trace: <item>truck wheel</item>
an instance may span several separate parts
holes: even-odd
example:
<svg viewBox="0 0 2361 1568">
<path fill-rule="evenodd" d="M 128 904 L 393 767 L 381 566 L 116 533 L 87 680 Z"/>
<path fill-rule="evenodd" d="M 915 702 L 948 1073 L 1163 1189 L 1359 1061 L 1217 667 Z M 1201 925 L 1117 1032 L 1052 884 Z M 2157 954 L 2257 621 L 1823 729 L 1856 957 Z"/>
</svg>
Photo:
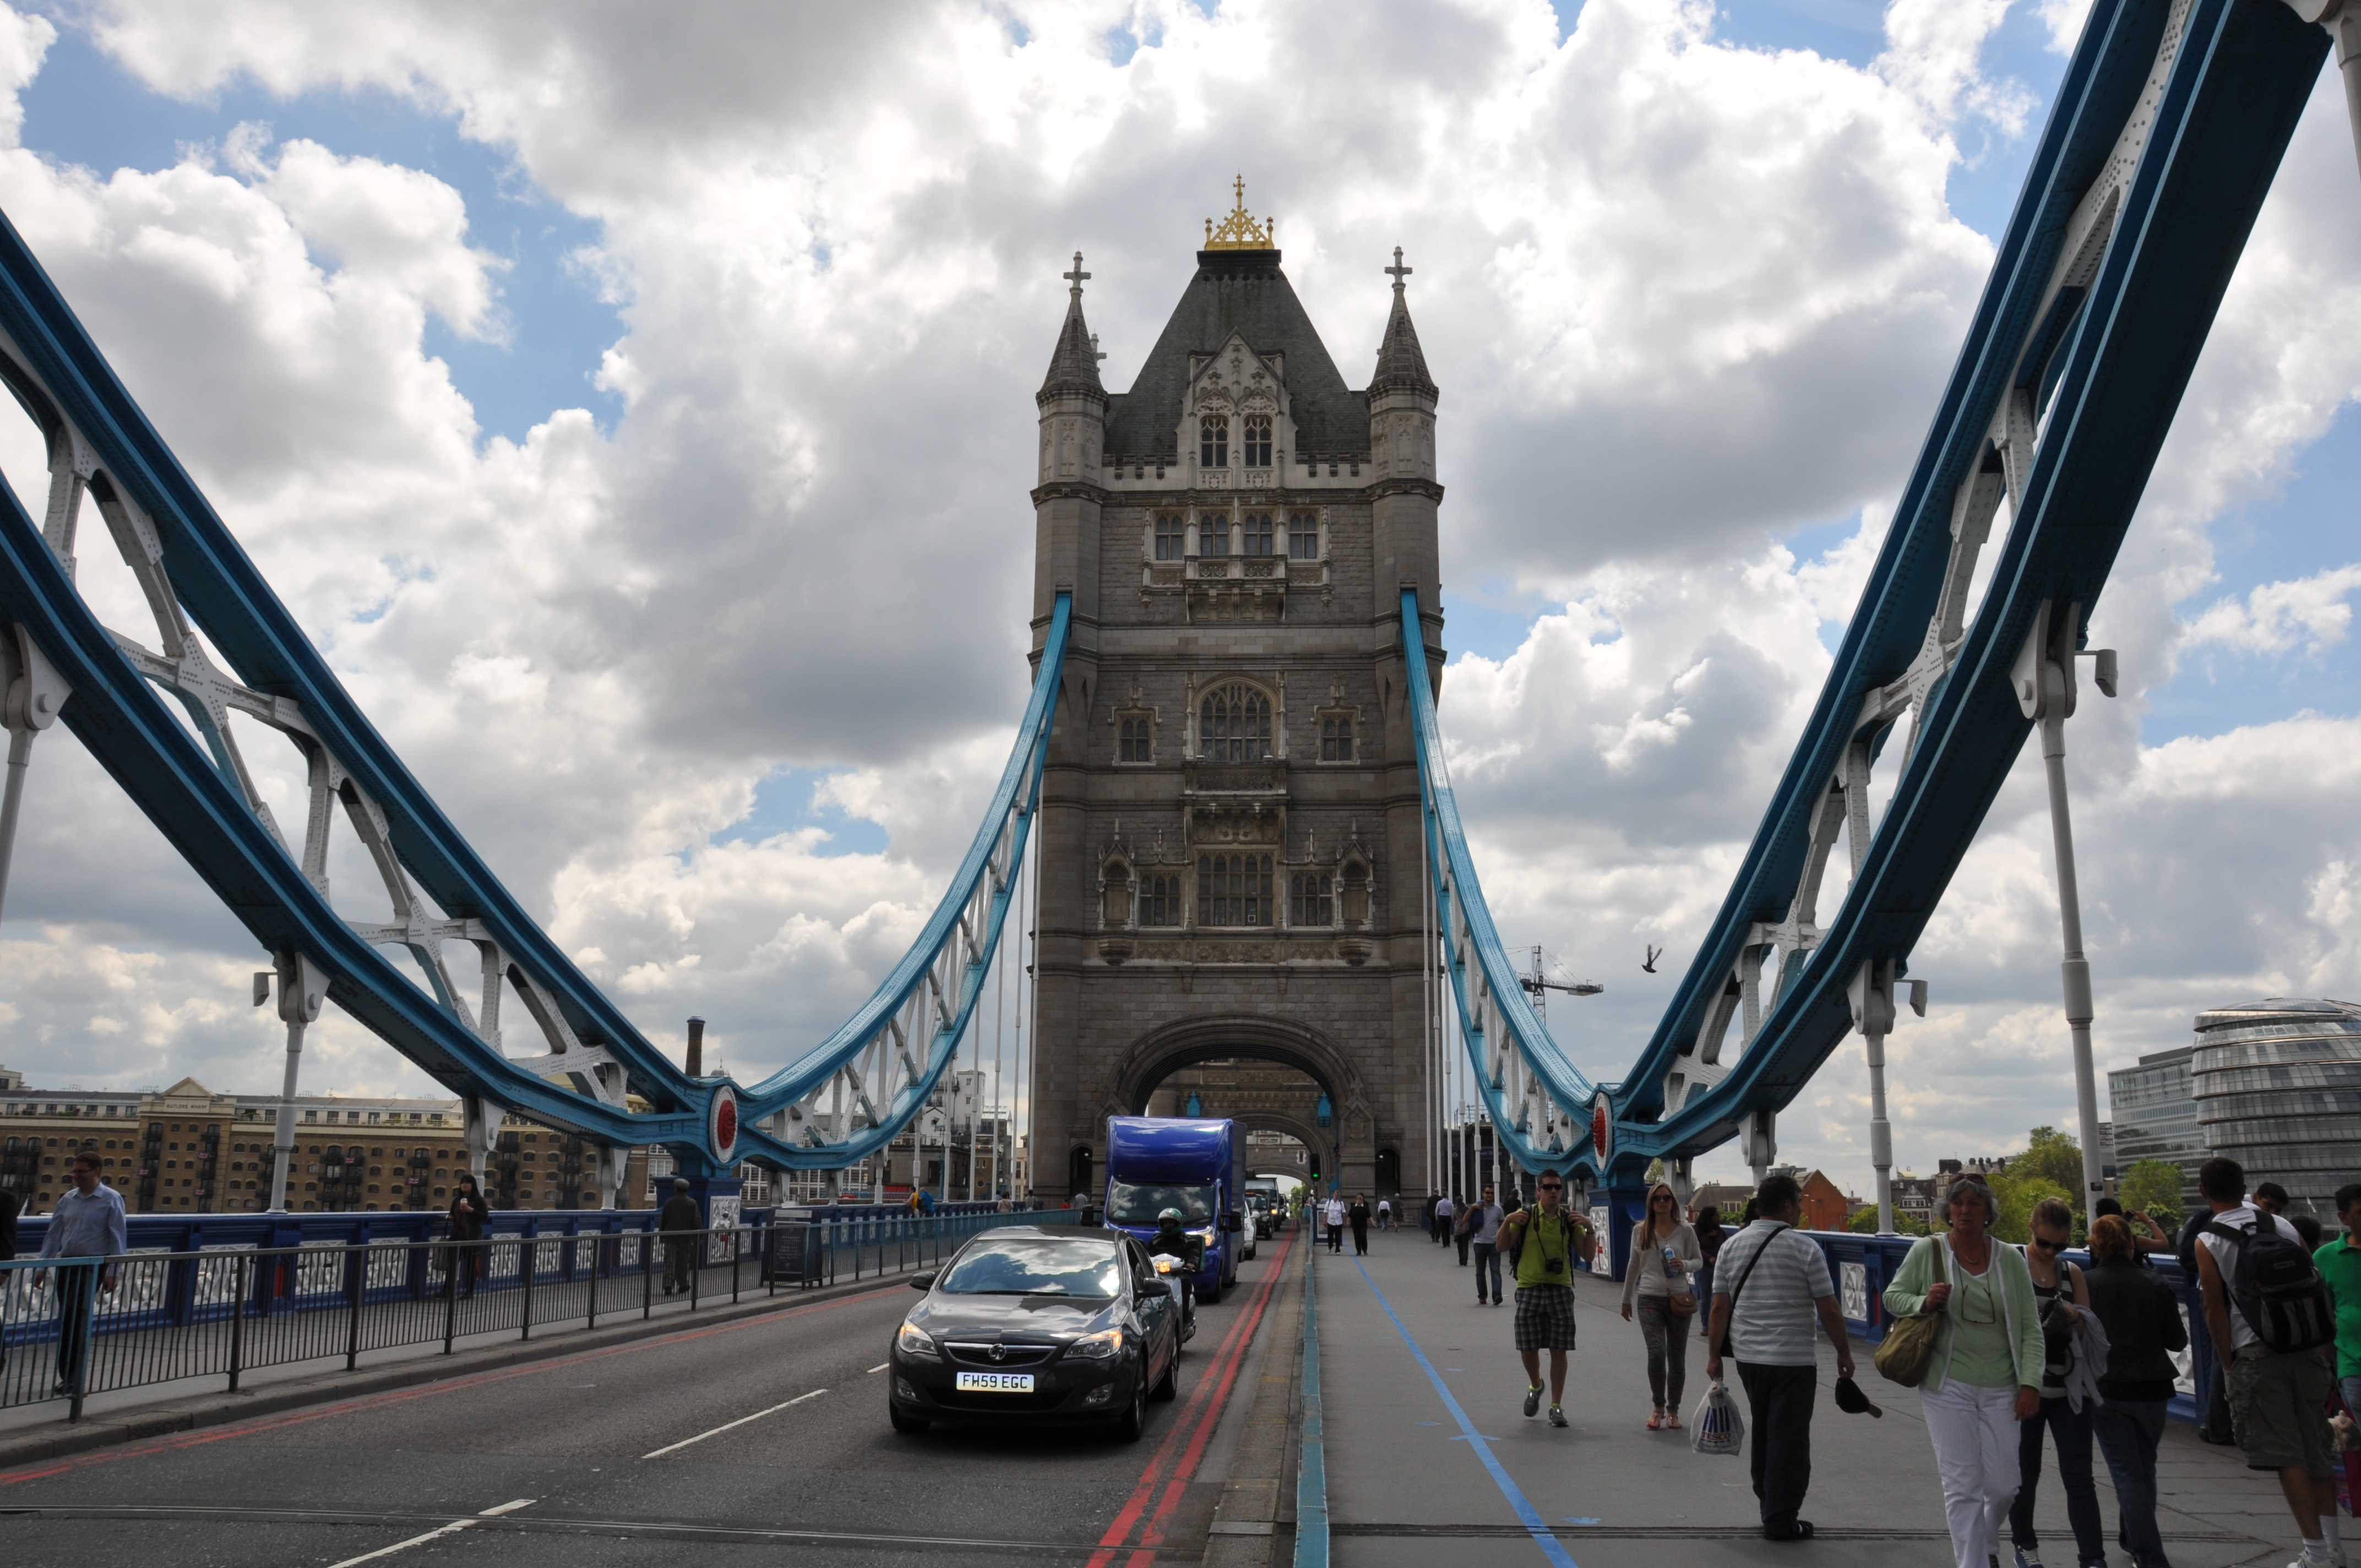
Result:
<svg viewBox="0 0 2361 1568">
<path fill-rule="evenodd" d="M 1218 1277 L 1213 1285 L 1198 1292 L 1196 1298 L 1199 1304 L 1203 1305 L 1218 1304 L 1222 1292 L 1222 1284 Z"/>
</svg>

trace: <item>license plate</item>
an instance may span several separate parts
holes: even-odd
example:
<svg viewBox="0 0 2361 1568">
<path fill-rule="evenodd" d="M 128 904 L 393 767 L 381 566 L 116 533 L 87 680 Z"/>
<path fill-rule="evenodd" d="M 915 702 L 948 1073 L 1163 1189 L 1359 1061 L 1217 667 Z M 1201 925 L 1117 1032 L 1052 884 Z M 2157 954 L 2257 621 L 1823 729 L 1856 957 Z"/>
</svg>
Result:
<svg viewBox="0 0 2361 1568">
<path fill-rule="evenodd" d="M 1028 1394 L 1034 1391 L 1034 1375 L 1029 1373 L 961 1372 L 956 1374 L 955 1389 L 960 1392 L 991 1392 Z"/>
</svg>

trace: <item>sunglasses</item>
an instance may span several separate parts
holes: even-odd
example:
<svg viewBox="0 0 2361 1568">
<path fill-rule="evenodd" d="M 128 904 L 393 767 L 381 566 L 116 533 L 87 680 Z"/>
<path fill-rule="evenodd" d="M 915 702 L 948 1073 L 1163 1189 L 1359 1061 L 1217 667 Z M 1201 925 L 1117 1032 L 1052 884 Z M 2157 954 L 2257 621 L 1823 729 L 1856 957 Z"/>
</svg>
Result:
<svg viewBox="0 0 2361 1568">
<path fill-rule="evenodd" d="M 1561 1183 L 1543 1183 L 1539 1187 L 1542 1191 L 1556 1191 L 1564 1190 Z"/>
<path fill-rule="evenodd" d="M 1675 1203 L 1675 1199 L 1669 1195 L 1661 1195 L 1652 1201 L 1655 1205 L 1666 1205 Z"/>
<path fill-rule="evenodd" d="M 2063 1250 L 2067 1243 L 2037 1235 L 2031 1238 L 2031 1245 L 2046 1252 L 2055 1252 Z"/>
</svg>

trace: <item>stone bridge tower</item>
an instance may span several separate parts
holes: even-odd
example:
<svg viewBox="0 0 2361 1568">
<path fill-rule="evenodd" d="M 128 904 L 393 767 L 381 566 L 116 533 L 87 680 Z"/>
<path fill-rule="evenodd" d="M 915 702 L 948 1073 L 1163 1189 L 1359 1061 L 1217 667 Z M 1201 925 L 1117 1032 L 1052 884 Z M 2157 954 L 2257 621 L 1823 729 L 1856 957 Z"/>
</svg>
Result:
<svg viewBox="0 0 2361 1568">
<path fill-rule="evenodd" d="M 1311 1075 L 1329 1103 L 1320 1137 L 1324 1176 L 1349 1190 L 1422 1195 L 1428 1190 L 1425 990 L 1422 983 L 1420 800 L 1398 623 L 1400 591 L 1417 590 L 1430 670 L 1442 670 L 1433 384 L 1411 321 L 1398 250 L 1390 315 L 1367 390 L 1349 389 L 1282 271 L 1270 228 L 1251 219 L 1240 204 L 1208 240 L 1180 300 L 1126 394 L 1102 387 L 1076 257 L 1066 317 L 1040 392 L 1034 621 L 1037 650 L 1060 589 L 1073 593 L 1073 624 L 1043 795 L 1033 1189 L 1050 1199 L 1103 1179 L 1107 1115 L 1139 1113 L 1163 1077 L 1192 1063 L 1244 1058 Z"/>
</svg>

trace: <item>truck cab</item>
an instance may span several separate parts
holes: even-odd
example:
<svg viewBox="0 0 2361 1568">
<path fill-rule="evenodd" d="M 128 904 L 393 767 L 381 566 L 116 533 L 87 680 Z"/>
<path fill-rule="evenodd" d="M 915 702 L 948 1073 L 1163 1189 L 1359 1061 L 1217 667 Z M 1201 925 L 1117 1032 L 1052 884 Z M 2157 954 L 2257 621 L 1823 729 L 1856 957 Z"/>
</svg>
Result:
<svg viewBox="0 0 2361 1568">
<path fill-rule="evenodd" d="M 1110 1117 L 1104 1209 L 1105 1225 L 1147 1241 L 1156 1236 L 1163 1210 L 1179 1210 L 1184 1229 L 1202 1245 L 1202 1264 L 1193 1277 L 1197 1299 L 1211 1303 L 1237 1277 L 1243 1216 L 1242 1144 L 1233 1123 L 1225 1119 L 1134 1117 Z"/>
</svg>

